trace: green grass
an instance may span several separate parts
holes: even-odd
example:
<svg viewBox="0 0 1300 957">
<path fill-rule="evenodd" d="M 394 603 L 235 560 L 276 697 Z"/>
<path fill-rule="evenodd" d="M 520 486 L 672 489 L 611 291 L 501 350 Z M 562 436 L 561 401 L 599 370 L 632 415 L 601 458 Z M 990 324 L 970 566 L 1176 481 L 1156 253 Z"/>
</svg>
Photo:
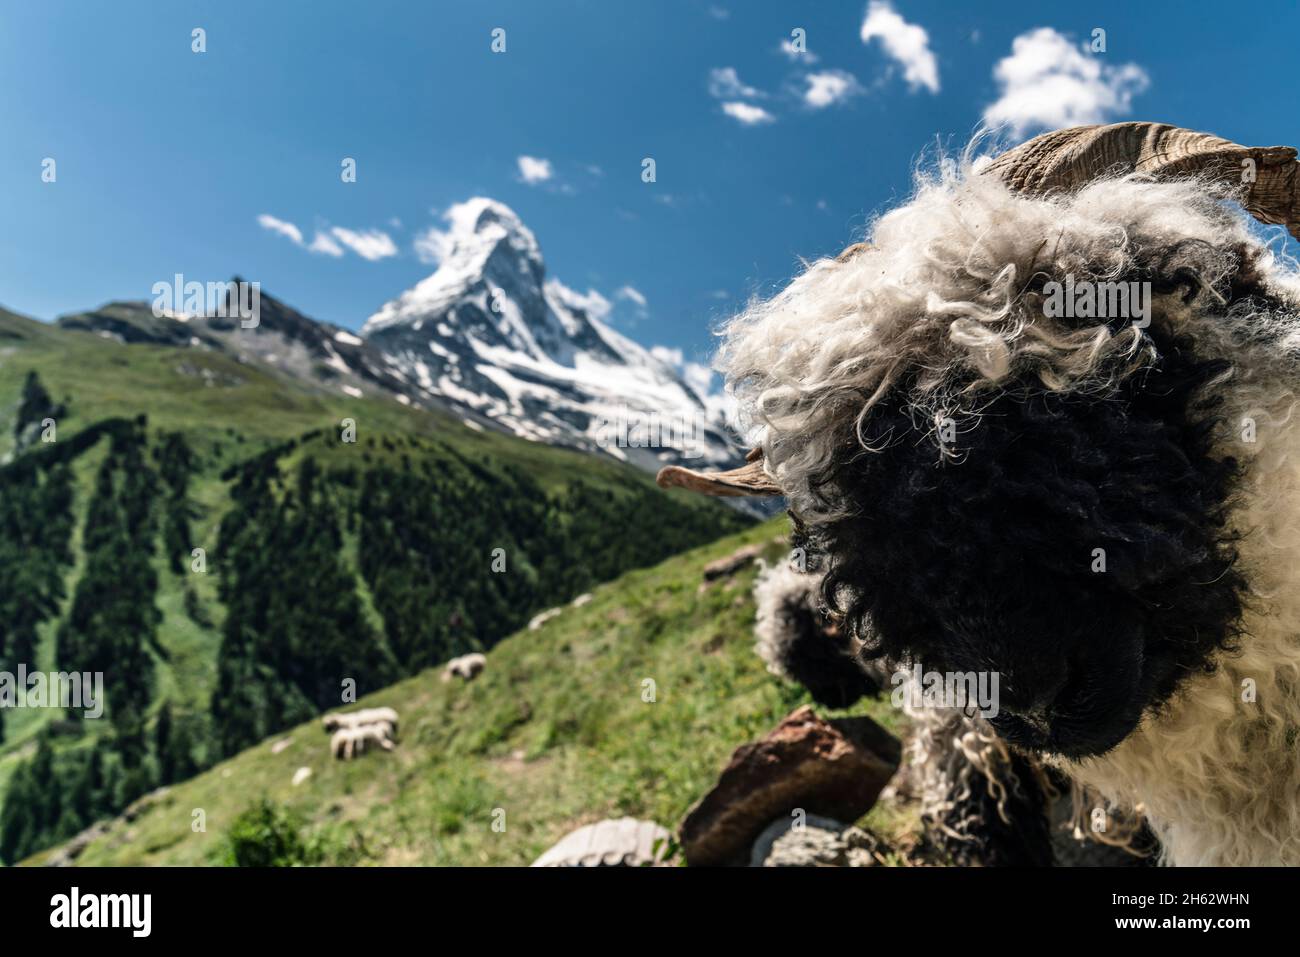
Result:
<svg viewBox="0 0 1300 957">
<path fill-rule="evenodd" d="M 617 493 L 654 486 L 652 477 L 631 467 L 587 454 L 533 443 L 494 432 L 467 429 L 456 416 L 407 407 L 389 398 L 351 398 L 283 377 L 269 367 L 240 363 L 220 353 L 146 344 L 126 345 L 86 332 L 70 331 L 31 320 L 0 309 L 0 461 L 14 450 L 13 427 L 23 380 L 34 369 L 55 401 L 66 404 L 68 412 L 57 424 L 60 442 L 104 418 L 148 415 L 150 433 L 181 431 L 201 461 L 189 488 L 198 513 L 191 526 L 195 543 L 209 551 L 209 574 L 174 574 L 167 569 L 160 548 L 155 557 L 159 583 L 155 603 L 164 616 L 157 633 L 165 658 L 157 658 L 153 710 L 169 699 L 176 715 L 206 713 L 214 683 L 224 610 L 217 598 L 217 576 L 212 566 L 220 522 L 230 504 L 228 483 L 219 478 L 224 469 L 271 447 L 316 429 L 333 436 L 345 417 L 356 421 L 358 443 L 314 442 L 311 450 L 324 466 L 355 466 L 360 470 L 410 454 L 413 459 L 457 455 L 521 469 L 548 493 L 561 491 L 578 478 L 595 489 Z M 67 571 L 64 609 L 41 626 L 37 665 L 45 671 L 54 667 L 55 636 L 81 572 L 80 536 L 96 472 L 106 451 L 103 440 L 74 462 L 76 523 L 72 546 L 76 561 Z M 6 738 L 0 746 L 0 796 L 17 765 L 32 754 L 38 732 L 60 714 L 53 709 L 7 711 Z M 195 588 L 214 625 L 200 628 L 184 611 L 185 587 Z M 305 452 L 301 446 L 281 460 L 287 474 Z M 217 385 L 207 385 L 194 371 L 209 368 Z M 673 491 L 693 507 L 717 507 Z M 372 620 L 377 618 L 361 582 L 363 601 Z M 349 536 L 347 558 L 354 563 L 355 541 Z M 78 747 L 91 743 L 85 739 L 57 744 Z"/>
<path fill-rule="evenodd" d="M 219 861 L 225 832 L 242 812 L 265 797 L 305 822 L 308 838 L 332 849 L 333 862 L 396 865 L 525 865 L 574 827 L 610 816 L 644 816 L 674 830 L 685 810 L 712 785 L 734 748 L 765 733 L 808 697 L 801 687 L 769 675 L 752 649 L 754 566 L 701 590 L 703 564 L 750 542 L 767 542 L 766 558 L 779 561 L 784 523 L 779 519 L 601 586 L 584 607 L 569 607 L 537 631 L 522 630 L 490 650 L 484 675 L 470 684 L 440 682 L 437 671 L 427 671 L 362 700 L 358 705 L 395 707 L 401 715 L 400 743 L 392 753 L 371 752 L 348 764 L 329 755 L 326 735 L 315 721 L 287 731 L 288 747 L 274 755 L 269 740 L 172 789 L 129 824 L 120 823 L 89 845 L 77 863 L 88 865 L 200 865 Z M 898 734 L 900 717 L 884 697 L 835 714 L 867 713 Z M 877 816 L 871 820 L 887 832 L 911 828 L 908 819 Z M 313 770 L 308 781 L 295 788 L 290 781 L 300 766 Z M 206 816 L 206 832 L 190 828 L 196 808 Z M 654 681 L 654 702 L 642 700 L 646 680 Z M 505 831 L 491 826 L 503 810 Z M 46 851 L 25 863 L 43 862 Z"/>
</svg>

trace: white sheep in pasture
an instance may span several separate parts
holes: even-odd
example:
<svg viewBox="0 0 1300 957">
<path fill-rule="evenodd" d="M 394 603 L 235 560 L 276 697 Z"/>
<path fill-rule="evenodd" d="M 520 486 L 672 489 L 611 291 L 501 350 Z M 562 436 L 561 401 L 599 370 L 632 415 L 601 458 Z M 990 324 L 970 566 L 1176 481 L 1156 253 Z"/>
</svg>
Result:
<svg viewBox="0 0 1300 957">
<path fill-rule="evenodd" d="M 470 653 L 451 659 L 446 665 L 442 673 L 441 680 L 446 683 L 453 677 L 458 677 L 466 681 L 474 680 L 486 667 L 486 657 L 481 653 Z"/>
<path fill-rule="evenodd" d="M 363 753 L 371 747 L 376 746 L 386 751 L 392 751 L 394 746 L 387 733 L 389 726 L 385 724 L 370 724 L 357 727 L 341 728 L 334 733 L 331 739 L 331 752 L 336 759 L 352 760 L 358 753 Z"/>
</svg>

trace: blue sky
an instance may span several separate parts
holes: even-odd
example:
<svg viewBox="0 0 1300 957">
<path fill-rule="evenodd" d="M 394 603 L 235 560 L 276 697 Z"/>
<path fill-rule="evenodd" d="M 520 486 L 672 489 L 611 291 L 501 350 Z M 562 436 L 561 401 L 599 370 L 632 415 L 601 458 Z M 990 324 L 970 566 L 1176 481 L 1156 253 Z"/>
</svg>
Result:
<svg viewBox="0 0 1300 957">
<path fill-rule="evenodd" d="M 1293 56 L 1300 15 L 1294 2 L 1230 7 L 1212 3 L 973 3 L 903 2 L 870 12 L 865 2 L 550 0 L 427 2 L 45 0 L 0 6 L 0 305 L 44 319 L 118 298 L 149 299 L 151 285 L 178 272 L 204 281 L 242 275 L 312 316 L 356 328 L 379 306 L 435 269 L 415 248 L 447 207 L 477 194 L 511 205 L 537 235 L 552 275 L 579 290 L 594 288 L 614 302 L 613 323 L 646 344 L 666 344 L 698 359 L 710 348 L 708 328 L 751 293 L 772 291 L 797 271 L 799 260 L 836 252 L 861 233 L 871 216 L 907 194 L 911 164 L 937 141 L 960 146 L 988 115 L 1024 136 L 1062 122 L 1146 118 L 1199 128 L 1251 145 L 1300 143 Z M 780 50 L 796 28 L 804 29 L 809 57 Z M 1096 27 L 1105 30 L 1105 53 L 1079 52 Z M 262 215 L 294 226 L 303 240 L 258 225 Z M 357 182 L 340 181 L 343 157 L 357 160 Z M 191 52 L 194 27 L 206 30 L 206 53 Z M 42 183 L 42 160 L 55 159 L 57 181 Z M 506 52 L 493 54 L 491 31 L 505 29 Z M 645 157 L 655 159 L 657 182 L 641 181 Z"/>
</svg>

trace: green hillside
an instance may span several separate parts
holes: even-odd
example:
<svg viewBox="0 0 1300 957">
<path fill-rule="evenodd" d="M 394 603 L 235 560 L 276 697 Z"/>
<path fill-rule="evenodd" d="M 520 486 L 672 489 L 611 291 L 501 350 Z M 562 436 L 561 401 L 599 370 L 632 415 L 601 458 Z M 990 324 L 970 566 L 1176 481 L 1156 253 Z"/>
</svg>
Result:
<svg viewBox="0 0 1300 957">
<path fill-rule="evenodd" d="M 399 744 L 392 753 L 372 752 L 346 763 L 328 755 L 328 736 L 314 720 L 277 735 L 153 799 L 131 822 L 120 821 L 87 845 L 78 865 L 189 865 L 221 862 L 238 816 L 265 801 L 322 863 L 413 865 L 525 865 L 572 828 L 609 816 L 649 817 L 673 829 L 685 810 L 712 785 L 733 748 L 764 733 L 808 697 L 801 687 L 769 675 L 752 648 L 754 566 L 702 589 L 702 566 L 746 543 L 767 542 L 766 559 L 777 562 L 785 553 L 779 519 L 595 588 L 591 602 L 565 610 L 535 631 L 521 630 L 489 651 L 483 676 L 468 684 L 444 682 L 430 669 L 361 700 L 360 706 L 393 706 L 401 715 Z M 913 826 L 885 805 L 868 814 L 868 824 L 886 835 Z M 897 733 L 899 716 L 884 698 L 843 713 L 869 713 Z M 207 819 L 205 832 L 192 829 L 196 809 Z M 642 700 L 646 680 L 654 681 L 654 701 Z M 294 787 L 294 773 L 305 766 L 313 773 Z M 503 809 L 506 830 L 492 829 Z M 47 852 L 26 863 L 43 863 Z"/>
<path fill-rule="evenodd" d="M 104 721 L 81 720 L 56 708 L 5 708 L 0 714 L 0 859 L 50 845 L 141 796 L 337 704 L 348 680 L 364 695 L 466 650 L 489 647 L 537 614 L 619 574 L 753 524 L 734 510 L 655 488 L 651 476 L 613 461 L 468 428 L 457 418 L 379 398 L 354 399 L 220 352 L 118 341 L 38 323 L 0 310 L 0 559 L 0 670 L 104 671 L 110 704 Z M 39 440 L 46 407 L 58 409 L 56 442 Z"/>
</svg>

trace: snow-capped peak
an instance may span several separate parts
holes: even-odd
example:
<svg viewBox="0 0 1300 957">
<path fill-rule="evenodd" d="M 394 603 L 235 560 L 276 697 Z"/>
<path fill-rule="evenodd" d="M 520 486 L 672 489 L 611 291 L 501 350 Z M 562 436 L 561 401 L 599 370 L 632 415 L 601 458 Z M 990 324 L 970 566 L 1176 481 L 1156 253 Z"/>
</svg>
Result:
<svg viewBox="0 0 1300 957">
<path fill-rule="evenodd" d="M 472 409 L 518 434 L 542 441 L 598 448 L 649 467 L 686 458 L 704 464 L 736 461 L 740 448 L 722 424 L 720 396 L 707 394 L 710 381 L 700 368 L 677 361 L 675 351 L 647 349 L 607 325 L 613 305 L 595 289 L 581 293 L 548 276 L 536 238 L 509 206 L 479 196 L 451 206 L 443 216 L 447 228 L 429 230 L 416 241 L 421 257 L 437 263 L 437 271 L 382 307 L 364 324 L 362 335 L 430 393 Z M 652 441 L 639 444 L 624 433 L 644 426 Z"/>
<path fill-rule="evenodd" d="M 536 238 L 511 209 L 502 203 L 485 197 L 476 197 L 453 205 L 443 215 L 447 229 L 431 228 L 416 238 L 416 249 L 423 260 L 439 264 L 436 271 L 397 299 L 386 304 L 362 327 L 363 336 L 395 323 L 417 322 L 430 312 L 440 310 L 468 291 L 470 286 L 497 272 L 511 280 L 524 279 L 540 294 L 545 269 Z"/>
</svg>

